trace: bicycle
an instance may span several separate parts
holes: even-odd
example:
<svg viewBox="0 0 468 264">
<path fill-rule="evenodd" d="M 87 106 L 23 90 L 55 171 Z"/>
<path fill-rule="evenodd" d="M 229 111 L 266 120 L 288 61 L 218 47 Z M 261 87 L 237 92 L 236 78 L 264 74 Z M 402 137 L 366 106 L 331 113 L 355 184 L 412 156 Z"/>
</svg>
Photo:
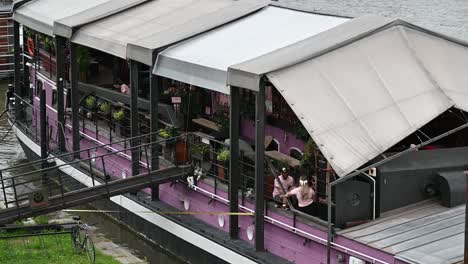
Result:
<svg viewBox="0 0 468 264">
<path fill-rule="evenodd" d="M 81 217 L 73 217 L 74 220 L 77 221 L 77 225 L 73 226 L 71 230 L 71 235 L 72 243 L 77 253 L 86 252 L 86 254 L 90 262 L 93 263 L 95 262 L 95 247 L 93 242 L 91 238 L 88 233 L 88 225 L 84 223 L 81 223 L 80 218 Z"/>
</svg>

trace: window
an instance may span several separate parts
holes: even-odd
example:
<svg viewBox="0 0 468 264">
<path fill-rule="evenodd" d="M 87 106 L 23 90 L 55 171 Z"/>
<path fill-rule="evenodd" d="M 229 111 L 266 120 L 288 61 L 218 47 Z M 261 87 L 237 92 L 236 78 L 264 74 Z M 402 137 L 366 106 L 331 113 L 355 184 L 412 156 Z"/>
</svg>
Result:
<svg viewBox="0 0 468 264">
<path fill-rule="evenodd" d="M 280 145 L 278 140 L 275 139 L 274 138 L 268 146 L 266 150 L 269 151 L 279 151 L 280 149 Z"/>
<path fill-rule="evenodd" d="M 43 82 L 39 80 L 36 82 L 36 96 L 40 97 L 40 92 L 43 88 Z"/>
<path fill-rule="evenodd" d="M 294 158 L 300 160 L 302 158 L 303 154 L 299 149 L 295 148 L 291 148 L 290 150 L 290 154 L 289 155 Z"/>
<path fill-rule="evenodd" d="M 52 107 L 55 109 L 57 109 L 57 90 L 52 90 Z"/>
</svg>

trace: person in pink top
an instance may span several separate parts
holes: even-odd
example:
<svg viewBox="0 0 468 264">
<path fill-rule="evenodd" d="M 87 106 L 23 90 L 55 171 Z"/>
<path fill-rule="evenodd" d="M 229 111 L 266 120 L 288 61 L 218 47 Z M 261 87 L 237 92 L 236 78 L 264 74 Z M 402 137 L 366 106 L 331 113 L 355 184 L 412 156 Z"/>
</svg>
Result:
<svg viewBox="0 0 468 264">
<path fill-rule="evenodd" d="M 294 184 L 294 179 L 288 173 L 286 168 L 282 168 L 282 172 L 280 176 L 274 181 L 274 187 L 272 195 L 277 203 L 276 205 L 278 208 L 282 202 L 283 209 L 284 208 L 286 208 L 286 198 L 283 198 L 279 197 L 283 194 L 284 194 L 282 189 L 277 179 L 279 179 L 285 191 L 287 192 L 293 188 Z"/>
<path fill-rule="evenodd" d="M 126 94 L 130 94 L 130 90 L 129 86 L 123 83 L 120 79 L 116 79 L 114 82 L 114 85 L 113 85 L 115 89 L 119 90 L 121 93 Z"/>
<path fill-rule="evenodd" d="M 307 179 L 305 176 L 301 176 L 299 183 L 300 183 L 300 186 L 288 192 L 284 195 L 281 196 L 281 198 L 286 198 L 292 196 L 296 196 L 298 201 L 298 210 L 302 212 L 306 213 L 310 215 L 315 215 L 316 213 L 316 208 L 314 200 L 316 195 L 315 191 L 311 188 Z"/>
</svg>

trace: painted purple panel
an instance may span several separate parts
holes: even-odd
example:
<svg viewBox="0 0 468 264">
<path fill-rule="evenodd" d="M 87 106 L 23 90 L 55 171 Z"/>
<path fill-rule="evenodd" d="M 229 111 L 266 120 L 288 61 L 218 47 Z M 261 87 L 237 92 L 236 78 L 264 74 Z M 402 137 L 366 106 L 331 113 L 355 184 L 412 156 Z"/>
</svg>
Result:
<svg viewBox="0 0 468 264">
<path fill-rule="evenodd" d="M 296 148 L 302 151 L 304 149 L 305 143 L 303 140 L 297 138 L 293 133 L 287 132 L 280 128 L 271 126 L 267 124 L 265 127 L 265 136 L 271 136 L 279 142 L 279 146 L 280 150 L 279 151 L 285 154 L 289 155 L 292 148 Z M 241 122 L 241 136 L 250 140 L 253 142 L 254 141 L 255 129 L 253 121 L 244 118 Z"/>
</svg>

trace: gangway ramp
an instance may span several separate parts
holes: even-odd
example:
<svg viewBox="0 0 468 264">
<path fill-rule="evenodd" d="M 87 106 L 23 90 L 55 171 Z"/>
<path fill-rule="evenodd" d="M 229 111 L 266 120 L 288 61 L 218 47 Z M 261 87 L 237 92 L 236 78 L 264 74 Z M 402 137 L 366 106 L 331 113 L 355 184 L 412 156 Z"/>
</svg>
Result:
<svg viewBox="0 0 468 264">
<path fill-rule="evenodd" d="M 182 178 L 191 171 L 191 166 L 185 164 L 177 165 L 157 155 L 159 165 L 156 169 L 151 168 L 151 155 L 149 149 L 154 144 L 162 146 L 171 144 L 161 144 L 169 141 L 180 140 L 180 138 L 173 138 L 126 148 L 120 148 L 116 151 L 116 143 L 104 145 L 72 153 L 50 156 L 48 158 L 0 170 L 0 184 L 1 194 L 4 198 L 4 204 L 5 208 L 0 210 L 0 225 L 11 223 L 15 221 L 89 203 L 98 200 L 122 194 L 135 192 L 148 187 Z M 127 153 L 133 151 L 143 153 L 138 161 L 139 171 L 138 175 L 121 176 L 121 172 L 127 171 L 132 164 Z M 38 170 L 31 170 L 33 165 L 40 166 Z M 19 168 L 23 173 L 15 173 Z"/>
</svg>

